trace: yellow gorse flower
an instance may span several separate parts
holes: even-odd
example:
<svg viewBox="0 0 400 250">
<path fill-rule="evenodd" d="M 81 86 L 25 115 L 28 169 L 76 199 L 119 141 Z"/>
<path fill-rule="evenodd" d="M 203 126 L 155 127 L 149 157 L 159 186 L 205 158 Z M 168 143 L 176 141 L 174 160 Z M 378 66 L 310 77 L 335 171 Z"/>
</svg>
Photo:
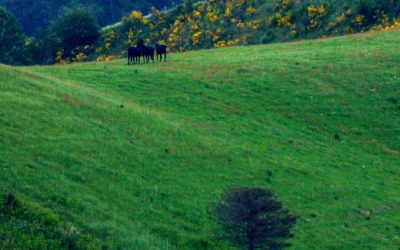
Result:
<svg viewBox="0 0 400 250">
<path fill-rule="evenodd" d="M 80 62 L 88 58 L 87 57 L 85 54 L 81 52 L 82 53 L 77 54 L 75 58 L 76 61 Z"/>
<path fill-rule="evenodd" d="M 143 15 L 142 12 L 138 11 L 132 11 L 131 15 L 130 16 L 131 19 L 141 19 Z"/>
<path fill-rule="evenodd" d="M 193 13 L 193 17 L 196 18 L 201 18 L 201 12 L 196 10 L 194 10 Z"/>
<path fill-rule="evenodd" d="M 342 15 L 336 18 L 336 21 L 340 23 L 344 21 L 345 17 L 345 15 L 343 12 Z"/>
<path fill-rule="evenodd" d="M 192 35 L 192 40 L 194 45 L 195 45 L 199 44 L 199 40 L 202 34 L 202 32 L 200 31 L 198 32 L 197 32 Z"/>
<path fill-rule="evenodd" d="M 215 46 L 213 47 L 217 48 L 221 48 L 226 47 L 226 42 L 224 41 L 219 41 L 213 45 Z"/>
<path fill-rule="evenodd" d="M 246 9 L 247 14 L 249 15 L 253 15 L 255 11 L 256 10 L 252 7 L 250 7 Z"/>
</svg>

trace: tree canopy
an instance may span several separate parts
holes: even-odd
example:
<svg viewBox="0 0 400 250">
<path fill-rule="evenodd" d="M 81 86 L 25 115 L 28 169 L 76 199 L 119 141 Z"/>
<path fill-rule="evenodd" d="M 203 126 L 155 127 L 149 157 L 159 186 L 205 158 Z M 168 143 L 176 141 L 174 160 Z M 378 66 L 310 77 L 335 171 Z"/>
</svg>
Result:
<svg viewBox="0 0 400 250">
<path fill-rule="evenodd" d="M 258 248 L 278 249 L 290 246 L 285 240 L 293 236 L 290 232 L 298 217 L 290 215 L 288 210 L 283 207 L 281 202 L 277 200 L 276 195 L 270 190 L 265 188 L 243 187 L 235 187 L 226 190 L 223 194 L 220 202 L 215 208 L 214 213 L 227 239 L 239 247 L 251 250 Z"/>
<path fill-rule="evenodd" d="M 0 63 L 15 64 L 21 64 L 23 59 L 23 52 L 25 37 L 23 33 L 22 28 L 15 16 L 4 8 L 0 6 Z"/>
<path fill-rule="evenodd" d="M 159 9 L 168 8 L 180 2 L 179 0 L 114 0 L 99 0 L 95 1 L 87 0 L 60 0 L 56 1 L 48 0 L 26 0 L 22 1 L 18 0 L 0 0 L 0 5 L 7 7 L 11 12 L 15 14 L 22 25 L 25 31 L 29 35 L 33 35 L 39 27 L 48 28 L 51 24 L 51 22 L 57 20 L 60 13 L 66 7 L 72 8 L 77 6 L 90 8 L 95 15 L 100 26 L 105 26 L 119 21 L 123 15 L 125 15 L 133 10 L 139 10 L 145 13 L 147 13 L 151 8 L 153 6 Z"/>
</svg>

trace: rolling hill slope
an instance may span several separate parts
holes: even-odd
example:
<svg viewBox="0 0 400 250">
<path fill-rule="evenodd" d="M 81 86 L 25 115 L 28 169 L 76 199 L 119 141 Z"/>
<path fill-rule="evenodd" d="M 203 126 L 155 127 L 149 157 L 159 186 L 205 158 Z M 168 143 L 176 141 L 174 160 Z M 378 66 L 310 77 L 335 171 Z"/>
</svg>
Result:
<svg viewBox="0 0 400 250">
<path fill-rule="evenodd" d="M 43 67 L 18 67 L 0 66 L 0 187 L 16 196 L 21 203 L 49 211 L 61 221 L 76 228 L 88 239 L 94 240 L 87 246 L 136 249 L 184 249 L 228 248 L 229 244 L 218 240 L 218 228 L 208 212 L 225 187 L 240 185 L 271 187 L 292 213 L 301 216 L 294 230 L 295 237 L 291 242 L 296 249 L 322 248 L 359 249 L 371 248 L 394 249 L 400 244 L 400 117 L 400 31 L 388 31 L 322 40 L 260 46 L 236 47 L 170 55 L 168 63 L 127 66 L 125 60 L 106 63 L 93 63 Z M 7 240 L 7 220 L 0 221 L 0 236 Z"/>
</svg>

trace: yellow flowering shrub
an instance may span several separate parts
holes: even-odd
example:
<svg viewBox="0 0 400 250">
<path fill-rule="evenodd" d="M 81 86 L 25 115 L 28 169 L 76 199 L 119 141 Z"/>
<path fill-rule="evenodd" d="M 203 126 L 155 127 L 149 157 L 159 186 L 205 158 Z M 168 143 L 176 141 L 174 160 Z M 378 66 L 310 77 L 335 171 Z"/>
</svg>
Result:
<svg viewBox="0 0 400 250">
<path fill-rule="evenodd" d="M 400 18 L 393 18 L 391 25 L 390 23 L 384 24 L 380 24 L 373 27 L 372 31 L 381 30 L 379 31 L 388 30 L 400 29 Z"/>
<path fill-rule="evenodd" d="M 380 24 L 384 26 L 388 26 L 390 25 L 389 22 L 389 18 L 387 14 L 382 10 L 383 11 L 378 11 L 374 12 L 377 14 L 373 17 L 377 20 L 378 20 L 379 24 Z"/>
<path fill-rule="evenodd" d="M 141 19 L 142 24 L 146 25 L 150 22 L 149 21 L 148 19 L 144 17 L 144 18 Z"/>
<path fill-rule="evenodd" d="M 112 30 L 104 34 L 103 35 L 104 40 L 105 44 L 104 47 L 108 50 L 110 50 L 111 47 L 113 42 L 116 40 L 117 36 L 115 31 Z M 78 50 L 79 50 L 79 48 L 75 49 Z"/>
<path fill-rule="evenodd" d="M 273 25 L 275 21 L 275 17 L 273 16 L 269 16 L 271 17 L 268 17 L 266 22 L 268 26 L 272 26 Z"/>
<path fill-rule="evenodd" d="M 254 29 L 255 30 L 259 29 L 261 25 L 261 21 L 259 20 L 255 20 L 251 21 L 246 24 L 248 28 Z"/>
<path fill-rule="evenodd" d="M 322 25 L 321 17 L 325 16 L 326 14 L 326 10 L 324 6 L 316 7 L 312 5 L 307 7 L 308 14 L 307 14 L 310 20 L 310 23 L 307 28 L 309 30 L 321 27 Z"/>
<path fill-rule="evenodd" d="M 208 0 L 197 2 L 189 12 L 172 12 L 168 14 L 152 9 L 152 17 L 146 18 L 141 11 L 133 11 L 125 19 L 130 21 L 125 23 L 123 34 L 128 40 L 125 44 L 133 45 L 140 39 L 149 39 L 144 42 L 150 44 L 160 41 L 166 42 L 170 51 L 180 51 L 193 48 L 206 48 L 212 46 L 217 48 L 236 45 L 242 43 L 263 43 L 273 41 L 280 38 L 286 39 L 316 37 L 321 37 L 325 35 L 349 33 L 362 30 L 366 24 L 375 23 L 374 30 L 392 29 L 398 26 L 398 20 L 392 20 L 393 12 L 386 13 L 380 10 L 376 12 L 372 19 L 368 14 L 368 19 L 362 15 L 357 15 L 358 11 L 357 4 L 351 9 L 343 8 L 343 6 L 323 5 L 326 1 L 275 0 L 265 5 L 265 1 L 245 0 Z M 95 48 L 96 53 L 101 53 L 105 51 L 115 51 L 114 46 L 120 44 L 116 42 L 117 37 L 104 31 L 104 43 Z M 87 54 L 88 50 L 75 50 L 74 57 L 78 56 L 82 51 Z M 305 9 L 306 18 L 300 16 Z M 334 16 L 335 12 L 339 14 Z"/>
<path fill-rule="evenodd" d="M 247 14 L 249 15 L 253 15 L 255 11 L 256 10 L 252 7 L 250 7 L 246 9 Z"/>
<path fill-rule="evenodd" d="M 308 9 L 308 17 L 312 17 L 316 16 L 317 10 L 317 8 L 315 6 L 311 5 L 312 6 L 308 6 L 307 11 Z"/>
<path fill-rule="evenodd" d="M 96 61 L 100 62 L 101 61 L 109 62 L 110 61 L 116 60 L 118 58 L 115 56 L 111 56 L 113 55 L 106 56 L 102 55 L 102 56 L 97 57 Z"/>
<path fill-rule="evenodd" d="M 224 16 L 226 17 L 230 17 L 231 16 L 234 9 L 232 2 L 227 2 L 225 8 Z"/>
<path fill-rule="evenodd" d="M 206 16 L 208 21 L 212 22 L 211 23 L 215 22 L 218 18 L 217 14 L 213 12 L 208 12 Z"/>
<path fill-rule="evenodd" d="M 197 31 L 199 29 L 199 25 L 198 27 L 197 23 L 192 23 L 190 27 L 191 29 L 192 30 Z"/>
<path fill-rule="evenodd" d="M 161 32 L 161 35 L 163 35 L 167 34 L 168 30 L 165 28 L 163 28 Z"/>
<path fill-rule="evenodd" d="M 245 24 L 241 21 L 239 20 L 238 24 L 237 22 L 237 27 L 242 28 L 246 27 L 245 26 Z"/>
<path fill-rule="evenodd" d="M 132 26 L 127 33 L 128 39 L 128 44 L 131 46 L 135 45 L 134 44 L 133 37 L 134 39 L 134 32 Z"/>
<path fill-rule="evenodd" d="M 201 18 L 201 12 L 197 10 L 194 10 L 193 13 L 193 17 L 195 18 L 199 18 L 197 19 Z"/>
<path fill-rule="evenodd" d="M 69 64 L 70 62 L 70 61 L 65 59 L 61 59 L 58 63 L 58 64 L 63 65 Z"/>
<path fill-rule="evenodd" d="M 290 0 L 277 0 L 275 6 L 275 8 L 274 9 L 278 11 L 282 10 L 286 10 L 290 8 L 292 4 Z"/>
<path fill-rule="evenodd" d="M 326 14 L 326 10 L 324 6 L 320 6 L 318 9 L 318 13 L 321 15 L 322 15 Z"/>
<path fill-rule="evenodd" d="M 336 18 L 336 21 L 339 23 L 343 22 L 345 19 L 345 15 L 343 12 L 342 15 Z"/>
<path fill-rule="evenodd" d="M 108 50 L 110 50 L 111 47 L 111 43 L 107 42 L 105 44 L 105 48 Z"/>
<path fill-rule="evenodd" d="M 362 26 L 365 19 L 365 16 L 363 15 L 358 15 L 353 21 L 352 19 L 352 23 L 356 23 L 357 25 Z"/>
<path fill-rule="evenodd" d="M 215 34 L 213 34 L 212 40 L 213 42 L 217 41 L 220 37 L 221 29 L 217 29 L 215 32 Z"/>
<path fill-rule="evenodd" d="M 84 53 L 80 52 L 80 53 L 76 55 L 75 60 L 76 61 L 80 62 L 87 59 L 87 57 Z"/>
<path fill-rule="evenodd" d="M 213 47 L 217 48 L 221 48 L 226 47 L 226 42 L 224 41 L 219 41 L 213 45 L 215 46 Z"/>
<path fill-rule="evenodd" d="M 64 52 L 64 50 L 62 49 L 58 51 L 57 50 L 56 57 L 56 62 L 59 63 L 60 63 L 60 62 L 62 59 Z"/>
<path fill-rule="evenodd" d="M 163 40 L 159 40 L 157 43 L 161 45 L 166 45 L 166 42 Z"/>
<path fill-rule="evenodd" d="M 193 45 L 197 45 L 199 44 L 199 40 L 202 34 L 202 32 L 200 31 L 195 33 L 192 35 L 192 37 Z"/>
<path fill-rule="evenodd" d="M 291 20 L 293 16 L 293 14 L 289 12 L 290 13 L 288 13 L 284 16 L 283 17 L 280 13 L 276 14 L 276 18 L 278 26 L 283 27 L 290 27 L 292 26 L 291 21 Z"/>
<path fill-rule="evenodd" d="M 236 40 L 231 40 L 226 43 L 226 46 L 233 46 L 237 45 L 240 41 L 239 39 L 234 39 Z"/>
<path fill-rule="evenodd" d="M 142 12 L 138 11 L 132 11 L 130 17 L 130 19 L 141 19 L 143 15 Z"/>
</svg>

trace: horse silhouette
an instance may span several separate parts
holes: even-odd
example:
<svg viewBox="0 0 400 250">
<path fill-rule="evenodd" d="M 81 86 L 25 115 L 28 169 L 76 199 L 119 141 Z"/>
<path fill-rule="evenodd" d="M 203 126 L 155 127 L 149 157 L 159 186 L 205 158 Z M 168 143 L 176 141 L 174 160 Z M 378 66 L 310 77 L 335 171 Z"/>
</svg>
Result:
<svg viewBox="0 0 400 250">
<path fill-rule="evenodd" d="M 134 65 L 135 64 L 140 64 L 141 62 L 141 58 L 143 58 L 143 63 L 149 63 L 150 61 L 154 62 L 154 57 L 155 49 L 152 47 L 148 47 L 144 45 L 144 41 L 143 40 L 139 40 L 136 46 L 137 47 L 129 47 L 128 50 L 128 66 L 132 61 Z M 158 56 L 160 53 L 160 60 L 161 62 L 162 58 L 163 53 L 165 56 L 164 60 L 166 61 L 166 46 L 164 45 L 160 45 L 156 44 L 157 55 L 157 59 L 158 61 Z"/>
<path fill-rule="evenodd" d="M 140 53 L 136 47 L 129 47 L 128 50 L 128 66 L 132 60 L 133 64 L 135 64 L 139 61 L 137 61 L 140 56 Z"/>
<path fill-rule="evenodd" d="M 164 54 L 164 60 L 166 63 L 167 53 L 167 46 L 165 45 L 155 44 L 157 58 L 157 62 L 160 57 L 160 61 L 162 61 L 162 57 Z"/>
<path fill-rule="evenodd" d="M 144 51 L 144 55 L 146 59 L 146 62 L 149 63 L 150 59 L 153 63 L 154 61 L 154 48 L 150 47 L 148 47 L 146 46 Z"/>
</svg>

